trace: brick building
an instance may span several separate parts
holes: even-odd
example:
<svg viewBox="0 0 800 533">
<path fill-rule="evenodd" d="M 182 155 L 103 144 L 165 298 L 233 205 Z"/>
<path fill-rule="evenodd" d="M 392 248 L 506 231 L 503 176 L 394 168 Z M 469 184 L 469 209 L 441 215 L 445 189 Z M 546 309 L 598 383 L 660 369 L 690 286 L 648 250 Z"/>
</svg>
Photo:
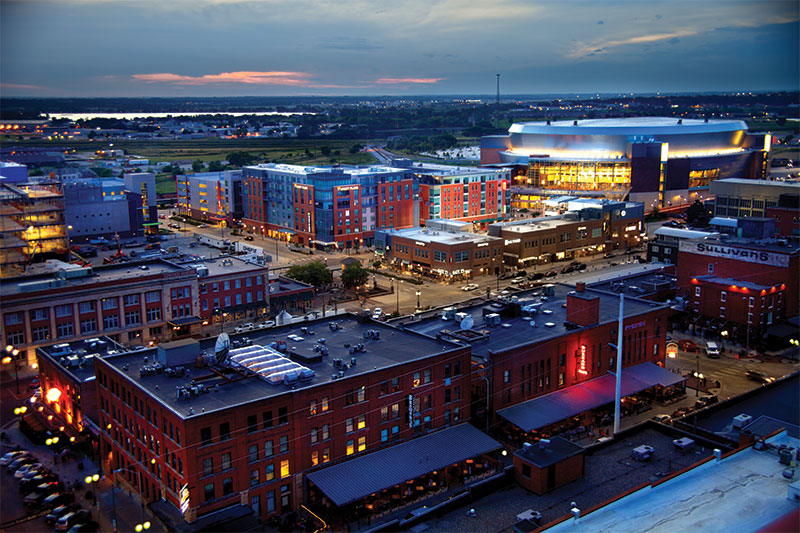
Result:
<svg viewBox="0 0 800 533">
<path fill-rule="evenodd" d="M 468 279 L 482 275 L 497 274 L 502 271 L 503 249 L 503 240 L 496 237 L 466 232 L 437 231 L 425 228 L 410 228 L 403 230 L 384 230 L 376 232 L 375 238 L 376 252 L 392 265 L 401 270 L 420 273 L 446 280 Z"/>
<path fill-rule="evenodd" d="M 541 440 L 536 444 L 527 443 L 513 454 L 514 473 L 516 481 L 522 486 L 535 494 L 540 495 L 580 478 L 584 473 L 584 448 L 561 437 L 555 437 L 551 439 Z"/>
<path fill-rule="evenodd" d="M 547 263 L 618 250 L 622 251 L 635 248 L 642 244 L 644 205 L 635 203 L 585 200 L 575 200 L 568 203 L 567 213 L 556 215 L 489 225 L 489 235 L 503 238 L 505 243 L 505 261 L 511 265 L 524 266 Z"/>
<path fill-rule="evenodd" d="M 205 321 L 216 323 L 260 317 L 269 313 L 268 269 L 263 265 L 247 262 L 235 257 L 222 257 L 216 259 L 182 265 L 194 269 L 198 275 L 198 293 L 199 316 Z"/>
<path fill-rule="evenodd" d="M 302 504 L 312 505 L 329 520 L 337 515 L 338 495 L 326 493 L 325 483 L 309 484 L 306 475 L 377 450 L 394 450 L 394 444 L 424 439 L 469 418 L 470 348 L 429 338 L 348 315 L 248 335 L 256 345 L 274 344 L 279 349 L 251 347 L 253 356 L 230 350 L 227 362 L 197 369 L 194 364 L 201 352 L 214 353 L 214 341 L 123 354 L 96 361 L 102 435 L 103 468 L 106 472 L 119 471 L 116 477 L 149 502 L 162 498 L 190 523 L 220 509 L 245 505 L 264 520 L 297 509 Z M 285 377 L 258 359 L 255 367 L 249 357 L 283 359 L 282 354 L 306 367 Z M 181 379 L 167 377 L 165 367 L 192 367 Z M 348 480 L 349 486 L 360 486 L 367 481 L 358 477 Z"/>
<path fill-rule="evenodd" d="M 778 199 L 777 205 L 765 208 L 765 216 L 776 220 L 777 235 L 784 237 L 788 237 L 792 236 L 796 237 L 800 236 L 800 195 L 796 194 L 781 194 Z"/>
<path fill-rule="evenodd" d="M 766 240 L 755 241 L 724 236 L 716 239 L 690 240 L 682 241 L 679 246 L 679 258 L 677 264 L 677 282 L 679 294 L 687 295 L 693 288 L 692 279 L 702 276 L 708 276 L 736 280 L 736 286 L 743 286 L 748 283 L 769 287 L 782 284 L 786 285 L 785 294 L 785 314 L 789 317 L 797 315 L 800 310 L 798 299 L 800 292 L 800 246 L 796 241 Z"/>
</svg>

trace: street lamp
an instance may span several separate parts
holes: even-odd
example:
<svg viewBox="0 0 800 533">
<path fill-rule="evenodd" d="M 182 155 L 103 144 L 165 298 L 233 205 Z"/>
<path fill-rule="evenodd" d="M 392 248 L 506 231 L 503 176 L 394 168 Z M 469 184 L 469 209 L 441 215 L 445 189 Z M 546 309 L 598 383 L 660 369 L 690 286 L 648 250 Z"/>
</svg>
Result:
<svg viewBox="0 0 800 533">
<path fill-rule="evenodd" d="M 51 448 L 51 449 L 53 453 L 53 463 L 55 466 L 56 458 L 56 451 L 54 447 L 59 441 L 59 437 L 51 437 L 53 438 L 48 438 L 46 441 L 46 445 Z"/>
<path fill-rule="evenodd" d="M 18 370 L 19 372 L 18 363 L 19 365 L 18 358 L 19 350 L 8 344 L 5 349 L 7 354 L 2 360 L 3 364 L 14 363 L 15 377 L 16 389 L 16 393 L 19 394 L 20 392 Z"/>
<path fill-rule="evenodd" d="M 135 530 L 137 533 L 141 533 L 142 531 L 147 530 L 151 527 L 151 523 L 148 521 L 144 521 L 143 523 L 137 524 L 136 523 Z"/>
<path fill-rule="evenodd" d="M 96 489 L 96 483 L 100 477 L 97 473 L 93 475 L 86 476 L 84 480 L 87 485 L 92 484 L 92 489 L 95 501 L 95 506 L 99 513 L 99 504 L 98 495 Z"/>
<path fill-rule="evenodd" d="M 416 306 L 418 310 L 419 308 L 420 310 L 421 306 L 420 300 L 421 292 L 420 290 L 416 290 L 417 303 Z"/>
</svg>

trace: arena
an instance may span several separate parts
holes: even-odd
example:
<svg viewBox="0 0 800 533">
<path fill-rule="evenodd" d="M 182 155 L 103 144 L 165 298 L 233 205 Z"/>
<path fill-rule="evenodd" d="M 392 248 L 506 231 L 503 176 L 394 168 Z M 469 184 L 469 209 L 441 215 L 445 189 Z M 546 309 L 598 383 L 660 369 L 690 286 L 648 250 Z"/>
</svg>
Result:
<svg viewBox="0 0 800 533">
<path fill-rule="evenodd" d="M 509 135 L 482 137 L 481 142 L 481 165 L 514 168 L 512 183 L 512 208 L 538 208 L 543 200 L 553 196 L 603 197 L 644 203 L 647 211 L 686 204 L 707 197 L 710 182 L 716 179 L 733 177 L 758 179 L 765 177 L 769 159 L 771 140 L 770 134 L 749 134 L 745 122 L 737 120 L 683 119 L 663 117 L 639 117 L 635 118 L 598 119 L 517 123 L 509 127 Z"/>
</svg>

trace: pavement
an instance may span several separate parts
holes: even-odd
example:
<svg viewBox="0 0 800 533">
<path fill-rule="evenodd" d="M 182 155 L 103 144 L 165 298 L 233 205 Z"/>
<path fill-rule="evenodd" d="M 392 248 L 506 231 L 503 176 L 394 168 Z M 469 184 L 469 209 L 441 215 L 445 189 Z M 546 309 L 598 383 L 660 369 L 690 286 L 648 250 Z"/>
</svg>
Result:
<svg viewBox="0 0 800 533">
<path fill-rule="evenodd" d="M 20 431 L 15 420 L 2 429 L 9 440 L 0 444 L 0 450 L 3 454 L 14 449 L 18 446 L 33 453 L 43 465 L 58 475 L 65 487 L 74 490 L 76 502 L 92 512 L 92 519 L 98 522 L 102 532 L 131 532 L 135 530 L 136 525 L 148 521 L 152 524 L 149 531 L 167 531 L 166 527 L 144 506 L 140 504 L 137 495 L 133 495 L 118 487 L 112 493 L 111 482 L 104 476 L 95 484 L 99 502 L 99 510 L 94 500 L 86 499 L 86 493 L 96 489 L 86 485 L 84 478 L 88 475 L 101 472 L 96 463 L 84 455 L 79 453 L 77 460 L 55 461 L 55 455 L 47 446 L 34 444 Z M 6 531 L 37 531 L 37 525 L 23 523 L 6 529 Z M 23 513 L 6 508 L 15 518 Z M 113 529 L 112 520 L 116 512 L 117 529 Z M 5 507 L 8 503 L 4 496 Z"/>
</svg>

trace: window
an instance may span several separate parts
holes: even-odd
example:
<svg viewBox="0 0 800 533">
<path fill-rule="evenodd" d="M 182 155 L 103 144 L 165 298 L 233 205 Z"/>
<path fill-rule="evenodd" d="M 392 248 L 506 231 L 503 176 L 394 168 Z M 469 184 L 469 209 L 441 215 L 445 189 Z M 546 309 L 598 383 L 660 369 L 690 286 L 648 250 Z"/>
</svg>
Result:
<svg viewBox="0 0 800 533">
<path fill-rule="evenodd" d="M 273 420 L 272 411 L 265 411 L 262 416 L 263 423 L 263 427 L 265 430 L 273 427 Z"/>
<path fill-rule="evenodd" d="M 354 452 L 354 441 L 355 440 L 351 439 L 346 441 L 346 455 L 352 455 Z"/>
<path fill-rule="evenodd" d="M 522 474 L 521 472 L 522 477 L 527 478 L 525 479 L 530 479 L 531 475 L 531 466 L 527 464 L 523 463 L 522 466 Z"/>
<path fill-rule="evenodd" d="M 313 450 L 311 453 L 311 460 L 312 466 L 319 464 L 319 454 L 318 450 Z"/>
<path fill-rule="evenodd" d="M 159 302 L 160 300 L 160 291 L 149 291 L 145 293 L 145 301 L 146 303 L 150 303 Z"/>
<path fill-rule="evenodd" d="M 209 483 L 204 486 L 204 501 L 207 502 L 212 500 L 215 498 L 214 489 L 214 485 L 213 483 Z"/>
<path fill-rule="evenodd" d="M 366 436 L 362 436 L 358 437 L 358 447 L 357 451 L 361 452 L 365 450 L 366 448 Z"/>
<path fill-rule="evenodd" d="M 311 400 L 310 403 L 309 410 L 309 414 L 312 416 L 317 414 L 318 412 L 317 401 L 315 400 Z"/>
<path fill-rule="evenodd" d="M 329 398 L 327 397 L 323 397 L 321 401 L 321 412 L 327 412 L 329 409 Z"/>
<path fill-rule="evenodd" d="M 248 430 L 247 428 L 248 433 L 251 433 L 257 431 L 257 415 L 253 414 L 255 415 L 248 415 L 247 420 Z"/>
<path fill-rule="evenodd" d="M 229 453 L 224 453 L 221 457 L 221 466 L 222 470 L 226 470 L 231 468 L 231 454 Z"/>
<path fill-rule="evenodd" d="M 132 295 L 128 295 L 124 296 L 124 305 L 128 306 L 137 305 L 139 304 L 139 295 L 137 294 L 130 294 Z"/>
<path fill-rule="evenodd" d="M 203 474 L 205 475 L 209 475 L 213 474 L 213 459 L 211 458 L 207 458 L 203 460 Z"/>
<path fill-rule="evenodd" d="M 79 312 L 82 313 L 88 313 L 95 312 L 95 301 L 88 301 L 84 302 L 79 303 Z"/>
<path fill-rule="evenodd" d="M 96 319 L 93 318 L 89 319 L 81 320 L 81 333 L 86 334 L 93 333 L 97 331 L 97 324 Z"/>
<path fill-rule="evenodd" d="M 103 325 L 104 329 L 115 329 L 119 328 L 119 319 L 118 315 L 110 315 L 108 316 L 104 316 L 103 321 Z"/>
<path fill-rule="evenodd" d="M 329 426 L 330 425 L 326 424 L 322 426 L 322 440 L 327 440 L 329 437 Z"/>
<path fill-rule="evenodd" d="M 117 298 L 106 298 L 101 300 L 101 308 L 104 310 L 109 310 L 116 309 L 118 306 Z"/>
<path fill-rule="evenodd" d="M 152 322 L 157 321 L 161 319 L 161 308 L 149 308 L 146 312 L 147 321 Z"/>
<path fill-rule="evenodd" d="M 233 485 L 233 479 L 229 477 L 230 478 L 225 478 L 223 481 L 223 495 L 226 495 L 231 494 L 234 492 Z"/>
<path fill-rule="evenodd" d="M 754 303 L 755 301 L 754 297 L 750 297 L 749 300 L 748 307 L 754 307 Z"/>
<path fill-rule="evenodd" d="M 695 287 L 695 295 L 696 297 L 700 297 L 701 295 L 701 288 L 699 287 Z"/>
<path fill-rule="evenodd" d="M 725 318 L 726 307 L 721 307 L 720 310 L 720 316 L 721 318 Z"/>
<path fill-rule="evenodd" d="M 56 325 L 57 331 L 57 337 L 59 338 L 72 337 L 74 334 L 73 322 L 69 322 L 67 323 L 61 323 Z"/>
<path fill-rule="evenodd" d="M 366 389 L 364 385 L 356 390 L 357 402 L 364 402 L 366 399 L 366 395 L 365 391 Z"/>
<path fill-rule="evenodd" d="M 415 388 L 421 385 L 421 376 L 420 372 L 414 372 L 413 376 L 413 380 L 412 384 L 414 388 Z"/>
<path fill-rule="evenodd" d="M 259 484 L 260 482 L 260 471 L 257 469 L 253 469 L 250 473 L 250 487 L 255 486 Z"/>
<path fill-rule="evenodd" d="M 350 432 L 354 431 L 354 427 L 353 418 L 347 418 L 346 421 L 346 433 L 350 433 Z"/>
<path fill-rule="evenodd" d="M 503 383 L 509 383 L 510 381 L 510 370 L 504 370 L 503 375 Z"/>
<path fill-rule="evenodd" d="M 381 422 L 384 422 L 389 420 L 389 406 L 385 406 L 381 408 Z"/>
<path fill-rule="evenodd" d="M 330 461 L 330 448 L 326 447 L 324 448 L 323 449 L 322 458 L 322 462 L 325 463 Z"/>
<path fill-rule="evenodd" d="M 288 423 L 288 408 L 286 407 L 280 407 L 278 411 L 279 421 L 279 425 L 286 424 Z"/>
<path fill-rule="evenodd" d="M 290 464 L 288 459 L 284 460 L 282 460 L 280 464 L 280 478 L 284 478 L 290 475 Z"/>
<path fill-rule="evenodd" d="M 39 342 L 47 340 L 50 338 L 50 330 L 49 326 L 42 326 L 38 327 L 32 327 L 32 336 L 33 342 Z"/>
<path fill-rule="evenodd" d="M 259 459 L 258 448 L 258 444 L 254 444 L 249 446 L 249 460 L 250 462 L 254 462 L 258 460 Z"/>
<path fill-rule="evenodd" d="M 133 311 L 125 313 L 125 319 L 126 325 L 136 325 L 140 324 L 141 320 L 140 311 Z"/>
<path fill-rule="evenodd" d="M 275 478 L 274 465 L 275 464 L 270 464 L 266 466 L 265 473 L 265 481 L 270 481 L 274 479 Z"/>
<path fill-rule="evenodd" d="M 274 452 L 273 447 L 273 440 L 269 440 L 264 442 L 265 457 L 270 457 L 272 456 Z"/>
<path fill-rule="evenodd" d="M 275 512 L 275 494 L 274 490 L 266 492 L 266 513 Z"/>
<path fill-rule="evenodd" d="M 423 373 L 423 384 L 427 384 L 431 382 L 431 371 L 430 369 L 426 369 Z"/>
<path fill-rule="evenodd" d="M 389 437 L 389 430 L 387 429 L 382 429 L 381 432 L 381 442 L 387 442 Z"/>
<path fill-rule="evenodd" d="M 282 453 L 288 451 L 288 437 L 286 436 L 281 436 L 279 442 L 279 452 Z"/>
<path fill-rule="evenodd" d="M 310 441 L 312 444 L 318 442 L 318 428 L 315 427 L 311 429 L 310 436 Z"/>
<path fill-rule="evenodd" d="M 225 422 L 220 424 L 220 440 L 226 440 L 230 439 L 230 424 L 229 422 Z"/>
<path fill-rule="evenodd" d="M 711 274 L 714 272 L 714 265 L 713 263 L 709 263 L 708 266 L 708 273 Z"/>
<path fill-rule="evenodd" d="M 63 305 L 59 305 L 55 306 L 54 312 L 56 317 L 67 317 L 72 316 L 72 305 L 68 304 Z"/>
</svg>

